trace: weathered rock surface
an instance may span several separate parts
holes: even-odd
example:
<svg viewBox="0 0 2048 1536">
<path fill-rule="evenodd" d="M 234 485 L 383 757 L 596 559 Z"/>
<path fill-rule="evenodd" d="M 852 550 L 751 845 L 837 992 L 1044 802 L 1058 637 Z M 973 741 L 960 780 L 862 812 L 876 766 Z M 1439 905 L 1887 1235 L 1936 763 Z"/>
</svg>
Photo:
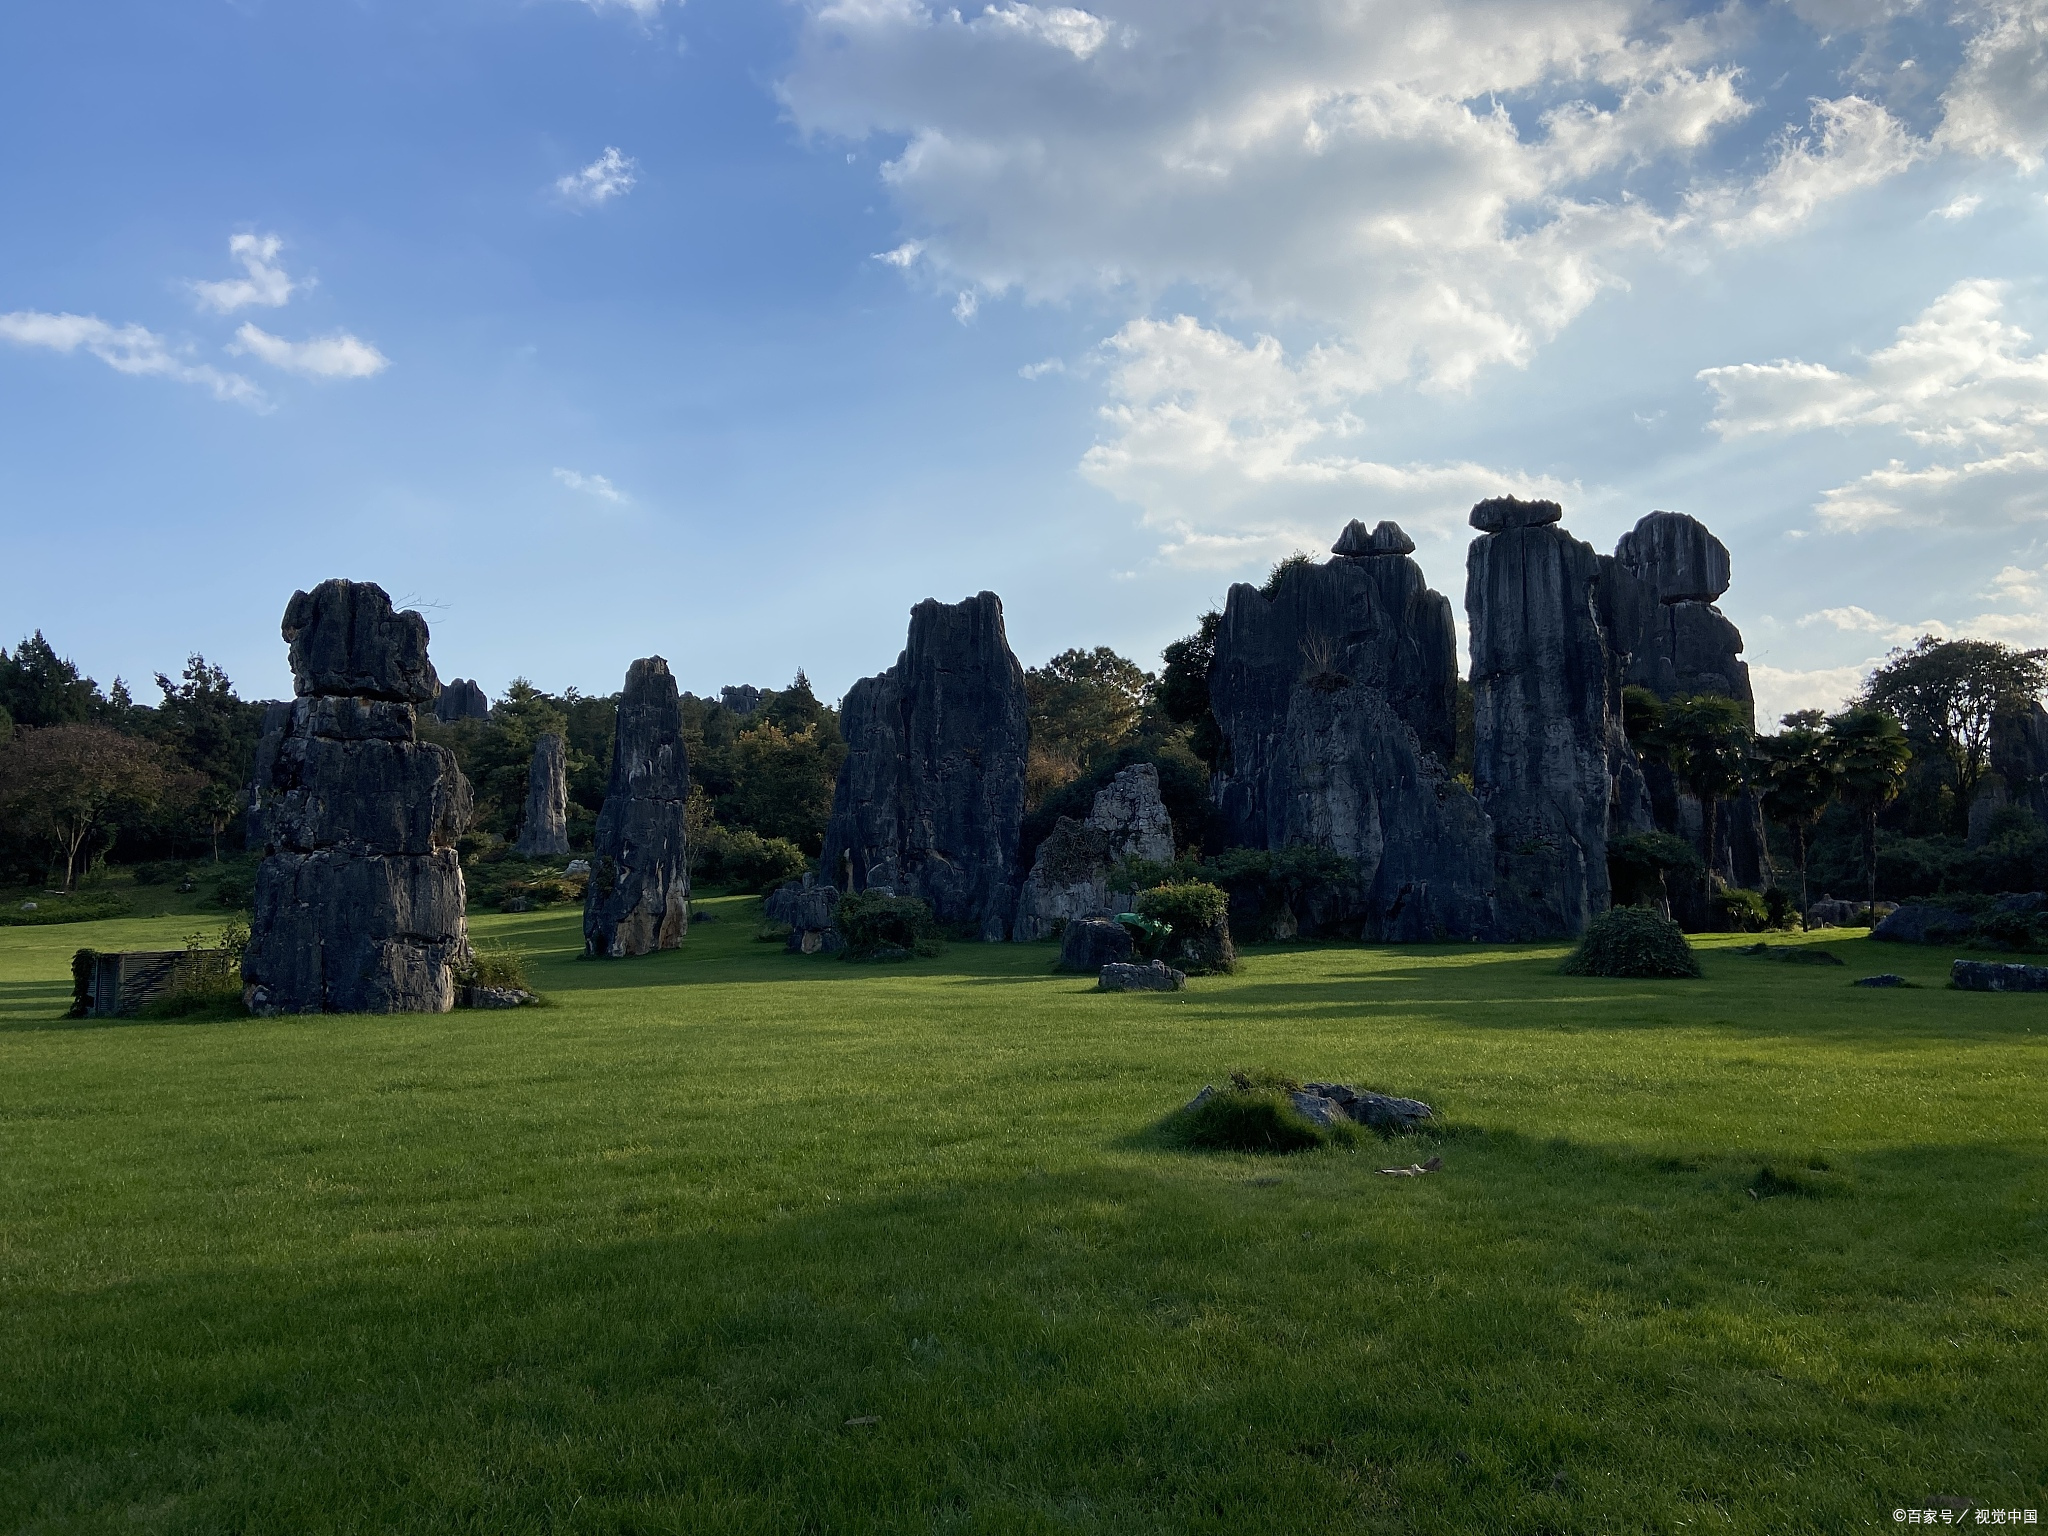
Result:
<svg viewBox="0 0 2048 1536">
<path fill-rule="evenodd" d="M 1432 1108 L 1422 1101 L 1381 1094 L 1343 1084 L 1308 1083 L 1303 1085 L 1305 1091 L 1335 1105 L 1352 1121 L 1380 1130 L 1407 1131 L 1434 1117 Z"/>
<path fill-rule="evenodd" d="M 1148 762 L 1125 767 L 1096 794 L 1090 814 L 1084 822 L 1063 816 L 1038 848 L 1032 869 L 1021 890 L 1012 937 L 1027 942 L 1049 936 L 1060 921 L 1110 913 L 1128 905 L 1129 894 L 1110 890 L 1109 876 L 1124 859 L 1166 863 L 1173 859 L 1172 824 L 1160 796 L 1157 769 Z"/>
<path fill-rule="evenodd" d="M 986 941 L 1009 937 L 1020 880 L 1017 857 L 1023 814 L 1028 721 L 1023 672 L 1007 644 L 1000 598 L 987 591 L 955 605 L 928 600 L 913 608 L 907 646 L 892 669 L 853 684 L 841 707 L 840 728 L 849 750 L 839 775 L 819 869 L 828 879 L 860 891 L 879 887 L 926 900 L 941 924 L 974 929 Z"/>
<path fill-rule="evenodd" d="M 331 579 L 308 592 L 295 592 L 282 621 L 298 696 L 348 696 L 422 704 L 434 702 L 439 684 L 427 655 L 428 626 L 416 611 L 395 612 L 385 591 L 375 584 Z"/>
<path fill-rule="evenodd" d="M 1619 668 L 1601 619 L 1605 570 L 1600 556 L 1558 526 L 1555 504 L 1498 499 L 1475 506 L 1470 521 L 1484 533 L 1468 550 L 1467 595 L 1474 701 L 1474 777 L 1480 805 L 1492 821 L 1500 937 L 1531 938 L 1573 935 L 1610 903 L 1606 850 L 1611 803 L 1618 798 L 1616 767 L 1633 761 L 1619 727 Z"/>
<path fill-rule="evenodd" d="M 688 931 L 689 876 L 684 811 L 689 785 L 678 688 L 665 660 L 659 656 L 637 660 L 629 666 L 617 713 L 613 761 L 605 799 L 597 821 L 584 914 L 585 954 L 602 958 L 623 958 L 678 947 Z"/>
<path fill-rule="evenodd" d="M 720 701 L 724 707 L 736 714 L 743 716 L 752 714 L 759 708 L 761 700 L 761 689 L 752 685 L 729 685 L 721 688 Z"/>
<path fill-rule="evenodd" d="M 1624 571 L 1647 600 L 1628 605 L 1626 614 L 1611 606 L 1610 643 L 1623 659 L 1623 684 L 1647 688 L 1663 700 L 1711 692 L 1737 701 L 1754 721 L 1754 701 L 1740 632 L 1712 603 L 1728 589 L 1731 568 L 1727 548 L 1702 524 L 1688 515 L 1659 511 L 1646 516 L 1616 544 L 1616 584 L 1627 587 Z M 1730 883 L 1754 887 L 1763 881 L 1766 848 L 1761 815 L 1753 799 L 1742 795 L 1716 807 L 1716 844 L 1709 866 Z M 1682 790 L 1667 766 L 1651 761 L 1641 767 L 1655 829 L 1688 839 L 1705 860 L 1703 811 L 1698 801 Z M 1707 917 L 1704 891 L 1695 888 L 1673 893 L 1681 921 L 1701 927 Z"/>
<path fill-rule="evenodd" d="M 427 625 L 417 612 L 393 613 L 381 587 L 332 580 L 293 597 L 281 628 L 290 648 L 298 697 L 282 712 L 268 712 L 266 739 L 259 752 L 253 816 L 265 855 L 257 876 L 249 943 L 243 962 L 246 1003 L 257 1013 L 446 1011 L 454 1002 L 454 971 L 468 959 L 462 872 L 452 844 L 470 819 L 470 790 L 449 752 L 415 739 L 416 705 L 431 701 L 436 683 L 426 653 Z"/>
<path fill-rule="evenodd" d="M 1129 962 L 1134 951 L 1130 934 L 1121 924 L 1106 918 L 1082 918 L 1068 923 L 1063 932 L 1058 970 L 1083 974 L 1097 974 L 1105 965 Z"/>
<path fill-rule="evenodd" d="M 1952 986 L 1962 990 L 2011 992 L 2048 992 L 2048 966 L 1956 960 L 1952 967 Z"/>
<path fill-rule="evenodd" d="M 519 854 L 529 858 L 558 856 L 570 852 L 567 831 L 567 785 L 564 737 L 554 733 L 544 733 L 536 739 L 529 770 L 529 784 L 520 835 L 514 847 Z"/>
<path fill-rule="evenodd" d="M 1097 988 L 1104 992 L 1159 991 L 1178 991 L 1186 989 L 1186 974 L 1155 959 L 1147 964 L 1109 963 L 1100 969 Z"/>
<path fill-rule="evenodd" d="M 2044 822 L 2048 822 L 2048 710 L 2038 701 L 2030 701 L 2024 708 L 2005 712 L 1994 719 L 1990 747 L 1990 766 L 2004 783 L 2011 802 L 2029 809 Z"/>
<path fill-rule="evenodd" d="M 791 930 L 786 946 L 789 952 L 802 954 L 831 953 L 844 948 L 844 941 L 834 925 L 834 917 L 841 892 L 808 871 L 800 880 L 786 883 L 771 894 L 764 903 L 764 917 L 767 922 L 787 925 Z"/>
<path fill-rule="evenodd" d="M 434 717 L 442 723 L 452 723 L 463 720 L 485 721 L 490 717 L 490 703 L 487 695 L 478 682 L 467 679 L 455 679 L 442 686 L 439 697 L 434 701 Z"/>
<path fill-rule="evenodd" d="M 1970 915 L 1929 903 L 1907 903 L 1882 918 L 1871 931 L 1871 938 L 1876 941 L 1922 944 L 1958 944 L 1968 937 L 1974 921 Z"/>
<path fill-rule="evenodd" d="M 1211 708 L 1228 748 L 1215 782 L 1216 801 L 1234 844 L 1271 851 L 1302 843 L 1338 852 L 1357 867 L 1347 888 L 1317 894 L 1309 912 L 1284 914 L 1286 922 L 1386 939 L 1494 936 L 1492 846 L 1485 818 L 1448 769 L 1456 747 L 1456 643 L 1450 603 L 1428 587 L 1399 526 L 1384 522 L 1370 533 L 1354 521 L 1336 543 L 1337 559 L 1287 570 L 1270 599 L 1248 584 L 1231 588 L 1219 630 L 1210 682 Z"/>
<path fill-rule="evenodd" d="M 285 735 L 291 724 L 294 706 L 294 700 L 266 701 L 251 779 L 246 791 L 246 811 L 244 819 L 244 842 L 246 851 L 260 853 L 265 845 L 265 817 L 272 770 Z"/>
<path fill-rule="evenodd" d="M 1877 975 L 1859 978 L 1851 984 L 1857 987 L 1876 988 L 1896 988 L 1908 986 L 1906 978 L 1895 973 L 1882 973 Z"/>
</svg>

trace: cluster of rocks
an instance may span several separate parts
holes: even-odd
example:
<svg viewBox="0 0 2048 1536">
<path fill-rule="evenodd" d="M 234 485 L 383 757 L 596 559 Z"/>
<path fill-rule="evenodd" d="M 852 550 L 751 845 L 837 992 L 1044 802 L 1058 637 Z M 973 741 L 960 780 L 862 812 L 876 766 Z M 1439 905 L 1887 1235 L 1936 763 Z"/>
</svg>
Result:
<svg viewBox="0 0 2048 1536">
<path fill-rule="evenodd" d="M 1303 1116 L 1318 1125 L 1357 1124 L 1388 1133 L 1411 1132 L 1435 1117 L 1432 1107 L 1421 1101 L 1363 1090 L 1344 1084 L 1310 1082 L 1286 1091 L 1290 1102 Z M 1195 1110 L 1219 1094 L 1214 1085 L 1205 1085 L 1185 1107 L 1183 1112 Z"/>
<path fill-rule="evenodd" d="M 445 1011 L 455 1005 L 456 974 L 469 958 L 463 874 L 453 844 L 470 819 L 471 789 L 447 751 L 416 739 L 417 711 L 433 703 L 440 688 L 427 654 L 428 628 L 418 612 L 394 612 L 387 594 L 374 584 L 336 580 L 294 594 L 282 621 L 297 693 L 286 713 L 275 712 L 261 754 L 252 815 L 262 856 L 255 887 L 250 939 L 243 965 L 246 1004 L 255 1013 Z"/>
<path fill-rule="evenodd" d="M 1174 856 L 1171 820 L 1160 797 L 1157 768 L 1148 762 L 1124 767 L 1095 796 L 1089 816 L 1082 822 L 1063 815 L 1039 846 L 1019 896 L 1013 937 L 1024 942 L 1048 937 L 1075 919 L 1105 916 L 1130 908 L 1131 893 L 1110 890 L 1110 876 L 1126 860 L 1168 864 Z"/>
<path fill-rule="evenodd" d="M 657 656 L 634 661 L 629 667 L 617 711 L 612 763 L 605 799 L 596 824 L 584 912 L 585 954 L 595 958 L 623 958 L 678 947 L 688 931 L 690 889 L 685 811 L 689 782 L 679 691 L 665 659 Z"/>
<path fill-rule="evenodd" d="M 1023 819 L 1028 722 L 1023 670 L 1007 644 L 1001 601 L 993 592 L 983 592 L 956 605 L 927 600 L 913 608 L 906 647 L 892 668 L 854 683 L 841 705 L 840 730 L 849 750 L 839 773 L 819 870 L 850 892 L 878 890 L 925 900 L 941 924 L 994 942 L 1009 938 L 1018 897 L 1018 851 Z"/>
</svg>

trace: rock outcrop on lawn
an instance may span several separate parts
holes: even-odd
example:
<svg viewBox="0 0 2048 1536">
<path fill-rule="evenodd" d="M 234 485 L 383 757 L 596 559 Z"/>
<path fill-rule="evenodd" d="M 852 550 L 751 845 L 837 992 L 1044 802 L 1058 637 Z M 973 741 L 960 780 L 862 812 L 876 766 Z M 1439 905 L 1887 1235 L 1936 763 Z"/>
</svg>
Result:
<svg viewBox="0 0 2048 1536">
<path fill-rule="evenodd" d="M 1958 960 L 1953 963 L 1951 977 L 1953 987 L 1962 990 L 2010 992 L 2048 992 L 2048 966 Z"/>
<path fill-rule="evenodd" d="M 687 933 L 690 889 L 684 807 L 690 785 L 679 693 L 665 659 L 658 656 L 632 662 L 618 708 L 613 760 L 604 802 L 597 821 L 584 912 L 585 954 L 597 958 L 625 958 L 678 947 Z"/>
<path fill-rule="evenodd" d="M 877 889 L 924 900 L 944 927 L 966 929 L 991 942 L 1008 938 L 1017 902 L 1028 722 L 1023 670 L 1007 645 L 1000 597 L 986 591 L 955 605 L 928 600 L 913 608 L 907 646 L 891 669 L 853 684 L 841 706 L 840 729 L 849 750 L 839 774 L 819 868 L 825 879 L 860 892 Z"/>
<path fill-rule="evenodd" d="M 1146 963 L 1110 963 L 1101 967 L 1098 979 L 1098 990 L 1105 992 L 1159 991 L 1180 991 L 1185 989 L 1187 977 L 1184 972 L 1170 967 L 1157 959 Z"/>
<path fill-rule="evenodd" d="M 565 744 L 562 735 L 546 732 L 536 739 L 529 770 L 529 782 L 522 825 L 515 849 L 520 855 L 531 858 L 560 856 L 570 852 L 567 831 L 567 790 Z"/>
<path fill-rule="evenodd" d="M 1306 926 L 1384 939 L 1493 937 L 1496 932 L 1492 839 L 1486 817 L 1450 771 L 1456 745 L 1457 652 L 1451 605 L 1428 586 L 1399 525 L 1351 523 L 1333 546 L 1334 559 L 1283 570 L 1271 595 L 1244 583 L 1229 590 L 1209 679 L 1211 709 L 1226 744 L 1216 782 L 1217 807 L 1233 844 L 1266 851 L 1306 844 L 1339 853 L 1356 871 L 1350 881 L 1315 895 Z"/>
<path fill-rule="evenodd" d="M 1105 965 L 1127 963 L 1133 958 L 1134 946 L 1130 932 L 1120 923 L 1104 918 L 1083 918 L 1068 923 L 1062 935 L 1062 948 L 1057 970 L 1082 974 L 1098 974 Z"/>
<path fill-rule="evenodd" d="M 396 612 L 377 585 L 335 580 L 294 595 L 283 620 L 297 692 L 283 727 L 260 755 L 254 814 L 262 849 L 244 966 L 245 1003 L 255 1013 L 447 1011 L 455 1003 L 455 972 L 468 958 L 463 875 L 452 843 L 468 825 L 471 791 L 448 751 L 416 739 L 417 709 L 432 702 L 439 687 L 427 655 L 428 626 L 416 611 Z"/>
<path fill-rule="evenodd" d="M 1020 895 L 1012 937 L 1022 942 L 1048 937 L 1058 924 L 1084 917 L 1107 915 L 1130 904 L 1130 893 L 1110 890 L 1110 872 L 1125 859 L 1167 864 L 1174 858 L 1171 822 L 1161 797 L 1156 766 L 1142 762 L 1120 770 L 1111 782 L 1098 791 L 1085 822 L 1062 816 L 1040 845 Z"/>
</svg>

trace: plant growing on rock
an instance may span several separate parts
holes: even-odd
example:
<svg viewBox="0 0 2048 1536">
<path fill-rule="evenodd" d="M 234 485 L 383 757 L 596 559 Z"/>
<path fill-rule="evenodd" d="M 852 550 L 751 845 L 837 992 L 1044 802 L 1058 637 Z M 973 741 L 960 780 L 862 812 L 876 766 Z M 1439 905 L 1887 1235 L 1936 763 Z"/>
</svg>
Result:
<svg viewBox="0 0 2048 1536">
<path fill-rule="evenodd" d="M 1156 887 L 1137 896 L 1136 910 L 1145 917 L 1167 924 L 1172 934 L 1166 949 L 1184 964 L 1182 968 L 1193 974 L 1233 972 L 1239 965 L 1227 924 L 1228 895 L 1220 888 L 1207 882 L 1193 881 Z"/>
</svg>

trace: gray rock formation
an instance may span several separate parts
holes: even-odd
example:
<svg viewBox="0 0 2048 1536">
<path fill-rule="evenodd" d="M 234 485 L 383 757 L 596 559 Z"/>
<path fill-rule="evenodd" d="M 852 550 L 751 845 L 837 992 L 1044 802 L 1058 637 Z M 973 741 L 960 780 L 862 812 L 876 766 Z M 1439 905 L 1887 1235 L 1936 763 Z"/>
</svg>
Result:
<svg viewBox="0 0 2048 1536">
<path fill-rule="evenodd" d="M 597 821 L 584 913 L 585 955 L 620 959 L 678 947 L 687 932 L 690 893 L 684 809 L 689 783 L 678 688 L 665 660 L 657 656 L 631 663 L 617 711 L 614 753 L 606 796 Z"/>
<path fill-rule="evenodd" d="M 2048 992 L 2048 966 L 1956 960 L 1952 966 L 1951 979 L 1953 987 L 1960 990 L 2009 992 Z"/>
<path fill-rule="evenodd" d="M 1186 989 L 1186 973 L 1155 960 L 1145 964 L 1110 963 L 1101 967 L 1098 979 L 1098 990 L 1105 992 L 1160 991 L 1180 991 Z"/>
<path fill-rule="evenodd" d="M 1110 890 L 1110 872 L 1125 859 L 1165 864 L 1173 860 L 1172 825 L 1160 796 L 1156 767 L 1144 762 L 1123 769 L 1096 794 L 1090 814 L 1084 822 L 1063 816 L 1040 846 L 1019 897 L 1013 937 L 1022 942 L 1050 936 L 1058 923 L 1092 915 L 1108 915 L 1128 907 L 1129 894 Z"/>
<path fill-rule="evenodd" d="M 1063 932 L 1061 952 L 1056 970 L 1086 974 L 1097 974 L 1105 965 L 1129 962 L 1132 958 L 1133 946 L 1131 935 L 1121 924 L 1105 918 L 1084 918 L 1068 923 Z"/>
<path fill-rule="evenodd" d="M 1602 622 L 1604 565 L 1600 556 L 1560 527 L 1557 504 L 1498 498 L 1475 506 L 1470 522 L 1483 533 L 1469 548 L 1467 594 L 1474 701 L 1474 777 L 1480 804 L 1492 821 L 1501 937 L 1537 938 L 1575 935 L 1610 902 L 1606 847 L 1617 766 L 1634 761 L 1619 728 L 1620 671 Z"/>
<path fill-rule="evenodd" d="M 1334 560 L 1287 570 L 1270 598 L 1247 584 L 1231 588 L 1218 634 L 1210 681 L 1211 707 L 1227 747 L 1213 790 L 1234 844 L 1271 851 L 1302 843 L 1336 851 L 1356 865 L 1354 886 L 1304 915 L 1311 925 L 1380 938 L 1492 937 L 1493 847 L 1485 819 L 1448 770 L 1456 746 L 1456 642 L 1450 603 L 1428 587 L 1400 527 L 1386 521 L 1370 532 L 1354 521 L 1336 542 Z"/>
<path fill-rule="evenodd" d="M 1403 1132 L 1413 1130 L 1434 1117 L 1432 1107 L 1421 1101 L 1358 1089 L 1350 1085 L 1311 1082 L 1303 1085 L 1303 1092 L 1319 1097 L 1336 1106 L 1346 1118 L 1356 1123 L 1387 1132 Z"/>
<path fill-rule="evenodd" d="M 750 715 L 758 709 L 761 701 L 761 689 L 751 685 L 722 686 L 720 700 L 724 707 L 736 714 L 743 716 Z"/>
<path fill-rule="evenodd" d="M 529 770 L 529 784 L 521 830 L 515 848 L 520 855 L 530 858 L 559 856 L 569 852 L 566 818 L 568 798 L 564 739 L 558 734 L 544 733 L 536 739 Z"/>
<path fill-rule="evenodd" d="M 2003 782 L 2012 804 L 2027 808 L 2043 821 L 2048 823 L 2048 710 L 2036 699 L 2020 709 L 2007 712 L 1994 719 L 1990 748 L 1990 766 Z"/>
<path fill-rule="evenodd" d="M 841 706 L 840 729 L 850 751 L 840 771 L 819 868 L 827 879 L 859 891 L 880 888 L 926 900 L 942 925 L 969 928 L 990 942 L 1007 938 L 1016 904 L 1028 723 L 1023 672 L 1007 644 L 1000 598 L 985 591 L 956 605 L 927 600 L 913 608 L 907 646 L 892 669 L 854 684 Z"/>
<path fill-rule="evenodd" d="M 470 819 L 470 789 L 449 752 L 415 739 L 417 704 L 432 701 L 437 685 L 427 654 L 427 626 L 416 612 L 395 613 L 381 587 L 332 580 L 293 597 L 283 620 L 298 692 L 286 724 L 259 759 L 256 812 L 264 853 L 256 881 L 250 939 L 243 963 L 246 1002 L 257 1013 L 445 1011 L 454 1005 L 454 971 L 468 958 L 463 876 L 452 845 Z"/>
<path fill-rule="evenodd" d="M 489 719 L 490 705 L 488 697 L 479 684 L 472 680 L 456 679 L 444 685 L 434 707 L 435 718 L 443 724 L 464 720 L 483 721 Z"/>
<path fill-rule="evenodd" d="M 1972 915 L 1930 903 L 1906 903 L 1881 918 L 1871 932 L 1872 941 L 1941 945 L 1960 944 L 1970 936 L 1974 923 Z"/>
<path fill-rule="evenodd" d="M 246 791 L 245 851 L 261 853 L 265 842 L 264 820 L 267 795 L 275 762 L 285 734 L 290 727 L 294 708 L 293 701 L 266 701 L 251 779 Z"/>
<path fill-rule="evenodd" d="M 1727 549 L 1703 524 L 1685 514 L 1657 511 L 1647 515 L 1617 543 L 1613 564 L 1635 580 L 1642 596 L 1610 624 L 1610 644 L 1623 659 L 1623 684 L 1645 687 L 1662 699 L 1712 692 L 1738 701 L 1754 725 L 1754 701 L 1740 631 L 1713 605 L 1729 586 L 1731 567 Z M 1767 854 L 1761 815 L 1754 801 L 1745 795 L 1717 807 L 1717 845 L 1709 866 L 1732 884 L 1761 885 Z M 1687 838 L 1706 860 L 1703 810 L 1660 763 L 1646 762 L 1641 767 L 1655 829 Z M 1701 926 L 1706 915 L 1701 891 L 1675 892 L 1673 897 L 1696 908 L 1677 915 L 1692 926 Z"/>
<path fill-rule="evenodd" d="M 786 946 L 788 952 L 803 954 L 832 953 L 844 948 L 844 940 L 835 927 L 834 918 L 840 894 L 836 887 L 807 871 L 800 880 L 787 883 L 771 893 L 764 903 L 765 921 L 789 926 L 790 932 Z"/>
</svg>

